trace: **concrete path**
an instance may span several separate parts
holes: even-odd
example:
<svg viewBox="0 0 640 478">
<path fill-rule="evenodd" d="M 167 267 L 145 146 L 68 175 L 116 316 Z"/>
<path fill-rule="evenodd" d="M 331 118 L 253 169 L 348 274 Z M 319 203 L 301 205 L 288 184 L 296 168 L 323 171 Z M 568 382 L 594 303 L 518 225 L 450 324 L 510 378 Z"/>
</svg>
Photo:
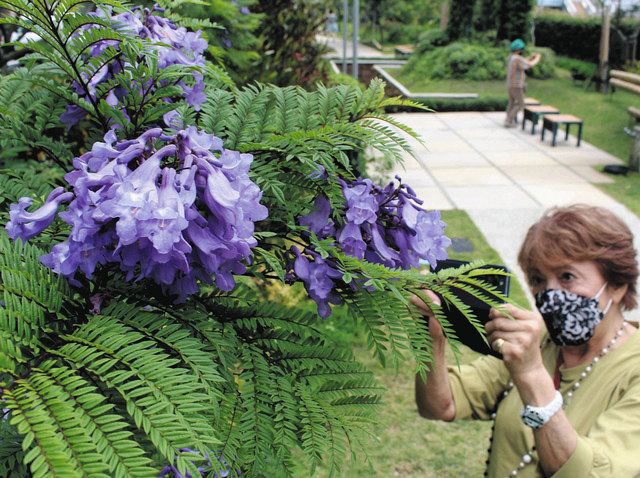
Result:
<svg viewBox="0 0 640 478">
<path fill-rule="evenodd" d="M 343 39 L 341 34 L 337 34 L 333 36 L 324 34 L 316 36 L 319 43 L 327 45 L 332 52 L 328 53 L 328 57 L 341 59 L 343 54 Z M 394 57 L 375 48 L 359 43 L 358 46 L 358 57 L 363 59 L 368 58 L 387 58 Z M 353 55 L 352 51 L 353 45 L 353 40 L 351 36 L 347 37 L 346 53 L 347 59 L 351 59 Z"/>
<path fill-rule="evenodd" d="M 461 113 L 403 113 L 393 115 L 397 120 L 413 128 L 422 138 L 428 149 L 412 139 L 412 143 L 417 159 L 407 157 L 404 171 L 400 166 L 389 175 L 398 174 L 412 186 L 429 209 L 464 209 L 512 271 L 525 283 L 522 273 L 517 265 L 517 252 L 529 226 L 539 218 L 544 210 L 552 206 L 574 203 L 585 203 L 607 207 L 624 219 L 634 232 L 637 247 L 640 240 L 640 219 L 625 207 L 601 191 L 593 184 L 601 182 L 612 182 L 611 178 L 594 170 L 593 165 L 621 163 L 619 159 L 585 142 L 578 148 L 574 137 L 570 136 L 568 142 L 559 133 L 557 147 L 552 147 L 548 137 L 541 143 L 539 132 L 532 136 L 529 129 L 505 129 L 502 125 L 504 113 L 465 112 Z M 640 321 L 640 312 L 634 312 L 633 318 Z"/>
</svg>

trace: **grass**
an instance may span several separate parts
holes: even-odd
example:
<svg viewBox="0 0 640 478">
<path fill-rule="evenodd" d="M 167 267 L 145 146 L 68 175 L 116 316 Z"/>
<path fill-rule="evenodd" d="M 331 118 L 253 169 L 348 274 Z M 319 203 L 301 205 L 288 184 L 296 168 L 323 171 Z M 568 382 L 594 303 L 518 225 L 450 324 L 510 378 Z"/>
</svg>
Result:
<svg viewBox="0 0 640 478">
<path fill-rule="evenodd" d="M 626 110 L 629 105 L 640 105 L 640 96 L 620 89 L 613 94 L 605 95 L 573 85 L 570 79 L 570 73 L 565 69 L 557 68 L 557 78 L 545 80 L 528 79 L 526 95 L 536 98 L 542 102 L 557 107 L 560 111 L 578 116 L 584 120 L 584 139 L 595 146 L 627 162 L 631 147 L 631 140 L 624 132 L 624 127 L 630 125 L 630 120 Z M 413 92 L 439 92 L 464 93 L 475 92 L 481 96 L 506 97 L 506 86 L 504 81 L 495 81 L 475 82 L 459 80 L 424 80 L 417 82 L 411 81 L 400 73 L 388 69 Z M 597 186 L 640 216 L 640 173 L 631 173 L 626 177 L 614 176 L 615 184 L 598 184 Z"/>
<path fill-rule="evenodd" d="M 414 478 L 483 476 L 490 433 L 490 422 L 464 421 L 447 423 L 422 419 L 418 416 L 414 400 L 414 362 L 408 361 L 397 371 L 391 367 L 382 368 L 366 349 L 364 337 L 360 332 L 353 329 L 346 317 L 338 315 L 327 319 L 325 326 L 340 343 L 353 345 L 354 352 L 358 359 L 374 372 L 379 380 L 388 390 L 384 397 L 384 403 L 373 432 L 375 437 L 370 440 L 368 448 L 370 460 L 369 464 L 363 462 L 361 456 L 357 462 L 347 462 L 339 476 L 344 477 L 368 477 L 373 476 Z M 468 253 L 451 253 L 451 259 L 468 260 L 482 260 L 486 262 L 501 263 L 500 257 L 489 245 L 464 210 L 443 211 L 443 218 L 447 223 L 447 233 L 450 237 L 467 238 L 475 249 Z M 513 298 L 521 303 L 528 303 L 521 287 L 515 279 L 512 283 Z M 463 347 L 462 363 L 472 360 L 478 355 Z M 321 467 L 312 476 L 316 478 L 324 478 L 328 476 L 327 470 Z M 298 476 L 309 476 L 301 471 Z"/>
<path fill-rule="evenodd" d="M 615 183 L 609 184 L 599 184 L 598 186 L 605 192 L 620 202 L 624 204 L 635 214 L 640 217 L 640 173 L 631 173 L 625 177 L 616 177 Z"/>
</svg>

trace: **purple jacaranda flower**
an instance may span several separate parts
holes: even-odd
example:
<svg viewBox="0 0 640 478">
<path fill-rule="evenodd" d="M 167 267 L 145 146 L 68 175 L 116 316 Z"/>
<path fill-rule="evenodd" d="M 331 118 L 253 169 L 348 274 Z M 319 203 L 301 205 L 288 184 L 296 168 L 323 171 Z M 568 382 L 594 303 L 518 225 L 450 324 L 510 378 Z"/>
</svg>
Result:
<svg viewBox="0 0 640 478">
<path fill-rule="evenodd" d="M 374 224 L 377 218 L 376 214 L 379 206 L 375 198 L 372 194 L 373 183 L 368 179 L 359 180 L 349 185 L 343 182 L 343 193 L 346 201 L 347 209 L 346 217 L 348 221 L 359 225 L 367 222 Z"/>
<path fill-rule="evenodd" d="M 364 258 L 367 246 L 362 237 L 360 226 L 353 223 L 347 223 L 340 232 L 338 236 L 338 241 L 345 253 L 352 256 L 360 259 Z"/>
<path fill-rule="evenodd" d="M 7 234 L 13 239 L 19 238 L 25 241 L 39 234 L 52 223 L 61 204 L 69 202 L 73 197 L 72 193 L 65 192 L 62 187 L 58 187 L 49 194 L 43 206 L 33 212 L 29 212 L 25 209 L 32 205 L 33 199 L 29 198 L 21 198 L 17 204 L 11 205 L 9 214 L 10 219 L 6 226 Z"/>
<path fill-rule="evenodd" d="M 173 110 L 168 112 L 163 115 L 163 120 L 166 125 L 171 128 L 178 130 L 184 129 L 184 122 L 182 117 L 177 110 Z"/>
<path fill-rule="evenodd" d="M 379 263 L 391 268 L 401 268 L 406 269 L 419 266 L 421 261 L 426 261 L 433 266 L 438 261 L 447 257 L 447 249 L 451 242 L 444 233 L 445 225 L 438 212 L 425 210 L 422 206 L 423 202 L 408 185 L 402 183 L 400 178 L 395 178 L 401 183 L 397 186 L 393 181 L 383 188 L 373 184 L 369 179 L 359 179 L 349 184 L 339 178 L 345 200 L 346 213 L 334 212 L 334 217 L 344 225 L 336 230 L 323 230 L 332 213 L 330 204 L 324 197 L 318 198 L 315 209 L 312 213 L 298 218 L 298 223 L 307 226 L 322 239 L 335 235 L 339 245 L 346 254 L 375 263 Z"/>
<path fill-rule="evenodd" d="M 311 179 L 316 180 L 327 180 L 328 178 L 328 173 L 325 167 L 321 165 L 318 165 L 316 169 L 311 173 L 307 176 Z"/>
<path fill-rule="evenodd" d="M 178 193 L 175 188 L 174 183 L 176 172 L 170 168 L 164 168 L 162 175 L 162 183 L 158 191 L 156 202 L 147 202 L 138 215 L 139 224 L 138 229 L 141 236 L 149 238 L 157 251 L 161 254 L 168 254 L 173 248 L 175 243 L 183 240 L 182 231 L 186 229 L 188 222 L 184 215 L 184 207 Z"/>
<path fill-rule="evenodd" d="M 313 256 L 312 262 L 295 247 L 290 248 L 295 256 L 294 267 L 294 271 L 296 275 L 303 283 L 310 298 L 316 302 L 319 315 L 323 318 L 327 318 L 331 313 L 330 303 L 336 304 L 340 303 L 340 298 L 334 291 L 335 285 L 334 281 L 342 278 L 342 273 L 330 265 L 318 255 L 309 250 L 305 251 Z"/>
<path fill-rule="evenodd" d="M 232 470 L 228 463 L 222 455 L 219 455 L 212 460 L 209 454 L 204 454 L 204 461 L 199 460 L 200 466 L 197 467 L 198 471 L 202 477 L 209 476 L 215 478 L 227 478 L 230 474 Z M 198 478 L 192 476 L 188 471 L 184 474 L 180 473 L 175 465 L 168 465 L 162 469 L 157 478 Z M 184 454 L 190 454 L 194 455 L 194 458 L 202 456 L 198 452 L 187 448 L 183 448 L 179 451 Z M 240 470 L 235 470 L 235 476 L 241 476 Z"/>
<path fill-rule="evenodd" d="M 109 8 L 102 8 L 89 14 L 99 18 L 108 18 L 121 33 L 142 38 L 148 41 L 147 50 L 153 50 L 157 55 L 160 70 L 176 64 L 194 68 L 191 74 L 193 81 L 191 85 L 181 81 L 177 84 L 183 89 L 183 96 L 192 107 L 199 109 L 205 100 L 203 70 L 205 63 L 204 52 L 207 48 L 207 42 L 201 36 L 201 31 L 191 32 L 183 27 L 178 27 L 169 20 L 156 15 L 163 10 L 157 6 L 152 9 L 135 9 L 135 11 L 116 14 Z M 78 95 L 93 102 L 97 102 L 103 99 L 114 108 L 121 105 L 121 112 L 125 117 L 129 117 L 122 100 L 126 94 L 126 89 L 118 87 L 110 90 L 102 96 L 98 96 L 98 87 L 113 78 L 125 68 L 134 66 L 122 63 L 122 56 L 104 65 L 90 75 L 85 75 L 83 85 L 74 81 L 72 86 Z M 87 112 L 77 105 L 69 105 L 60 119 L 69 128 L 85 117 Z M 120 42 L 116 40 L 103 40 L 95 43 L 87 50 L 87 54 L 94 57 L 104 53 L 108 47 L 117 51 L 120 47 Z M 148 92 L 167 85 L 168 80 L 157 84 L 150 82 L 139 84 L 134 81 L 131 86 L 135 89 Z M 99 23 L 83 26 L 76 34 L 87 30 L 102 28 Z"/>
<path fill-rule="evenodd" d="M 411 249 L 420 257 L 427 260 L 431 268 L 435 267 L 438 260 L 442 260 L 447 258 L 447 248 L 451 245 L 451 240 L 444 235 L 445 223 L 441 220 L 440 211 L 425 211 L 421 210 L 415 213 L 412 208 L 405 207 L 403 214 L 403 218 L 408 226 L 416 232 L 410 237 L 409 242 Z"/>
<path fill-rule="evenodd" d="M 60 121 L 69 129 L 87 116 L 87 111 L 80 107 L 76 105 L 67 105 L 65 111 L 60 116 Z"/>
<path fill-rule="evenodd" d="M 314 211 L 304 216 L 299 217 L 298 222 L 300 225 L 308 227 L 313 232 L 321 239 L 335 234 L 335 229 L 333 220 L 330 217 L 331 209 L 331 205 L 328 199 L 324 196 L 318 196 L 315 201 L 314 206 Z"/>
<path fill-rule="evenodd" d="M 10 225 L 13 229 L 31 227 L 28 222 L 36 219 L 50 221 L 55 215 L 54 203 L 72 201 L 59 216 L 72 227 L 68 240 L 54 246 L 50 253 L 40 258 L 45 265 L 77 284 L 76 274 L 80 272 L 90 278 L 102 264 L 117 263 L 128 281 L 152 280 L 181 301 L 197 291 L 199 281 L 215 284 L 220 290 L 229 291 L 235 287 L 235 275 L 244 274 L 257 241 L 254 236 L 255 222 L 267 218 L 267 208 L 260 203 L 262 192 L 248 175 L 253 156 L 224 149 L 222 140 L 189 126 L 170 135 L 163 133 L 161 128 L 153 128 L 130 140 L 119 140 L 112 130 L 88 152 L 73 160 L 75 170 L 64 176 L 73 191 L 65 194 L 61 187 L 48 198 L 50 209 L 27 214 L 25 210 L 32 201 L 26 197 L 13 207 L 15 219 Z M 169 116 L 166 121 L 171 122 L 176 116 Z"/>
</svg>

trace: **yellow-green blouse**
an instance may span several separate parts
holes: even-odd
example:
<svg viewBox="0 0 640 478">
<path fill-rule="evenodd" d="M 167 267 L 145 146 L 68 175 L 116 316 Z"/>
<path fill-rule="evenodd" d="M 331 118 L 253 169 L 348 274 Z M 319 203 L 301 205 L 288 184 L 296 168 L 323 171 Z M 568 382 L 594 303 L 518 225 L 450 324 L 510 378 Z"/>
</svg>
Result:
<svg viewBox="0 0 640 478">
<path fill-rule="evenodd" d="M 640 331 L 621 345 L 613 349 L 598 362 L 569 400 L 565 399 L 565 413 L 578 435 L 577 447 L 569 459 L 553 476 L 559 478 L 613 477 L 618 478 L 640 477 Z M 449 375 L 456 408 L 456 419 L 477 419 L 490 420 L 498 397 L 506 389 L 510 376 L 502 361 L 490 356 L 484 356 L 467 365 L 449 368 Z M 517 467 L 524 454 L 535 444 L 532 430 L 521 423 L 520 412 L 523 405 L 515 386 L 498 407 L 488 471 L 488 477 L 505 478 Z M 563 397 L 588 364 L 571 368 L 560 367 L 561 379 L 561 390 Z M 553 377 L 559 348 L 549 340 L 545 340 L 542 350 L 544 365 Z M 518 473 L 518 478 L 544 477 L 534 451 L 533 461 Z"/>
</svg>

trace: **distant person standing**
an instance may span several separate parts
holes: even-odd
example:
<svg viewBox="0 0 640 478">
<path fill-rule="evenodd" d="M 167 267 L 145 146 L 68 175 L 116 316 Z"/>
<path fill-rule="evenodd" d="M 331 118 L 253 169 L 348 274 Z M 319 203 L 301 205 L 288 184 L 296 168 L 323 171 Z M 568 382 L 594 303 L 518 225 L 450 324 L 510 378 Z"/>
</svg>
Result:
<svg viewBox="0 0 640 478">
<path fill-rule="evenodd" d="M 524 41 L 520 39 L 516 39 L 510 45 L 511 54 L 508 61 L 507 68 L 508 101 L 507 114 L 504 124 L 507 128 L 515 127 L 517 123 L 517 114 L 524 106 L 524 94 L 525 88 L 526 70 L 535 66 L 540 60 L 540 54 L 534 54 L 528 58 L 523 58 L 522 55 L 525 45 Z"/>
<path fill-rule="evenodd" d="M 325 32 L 331 36 L 339 32 L 339 29 L 337 21 L 337 15 L 333 10 L 329 10 L 326 21 Z"/>
</svg>

